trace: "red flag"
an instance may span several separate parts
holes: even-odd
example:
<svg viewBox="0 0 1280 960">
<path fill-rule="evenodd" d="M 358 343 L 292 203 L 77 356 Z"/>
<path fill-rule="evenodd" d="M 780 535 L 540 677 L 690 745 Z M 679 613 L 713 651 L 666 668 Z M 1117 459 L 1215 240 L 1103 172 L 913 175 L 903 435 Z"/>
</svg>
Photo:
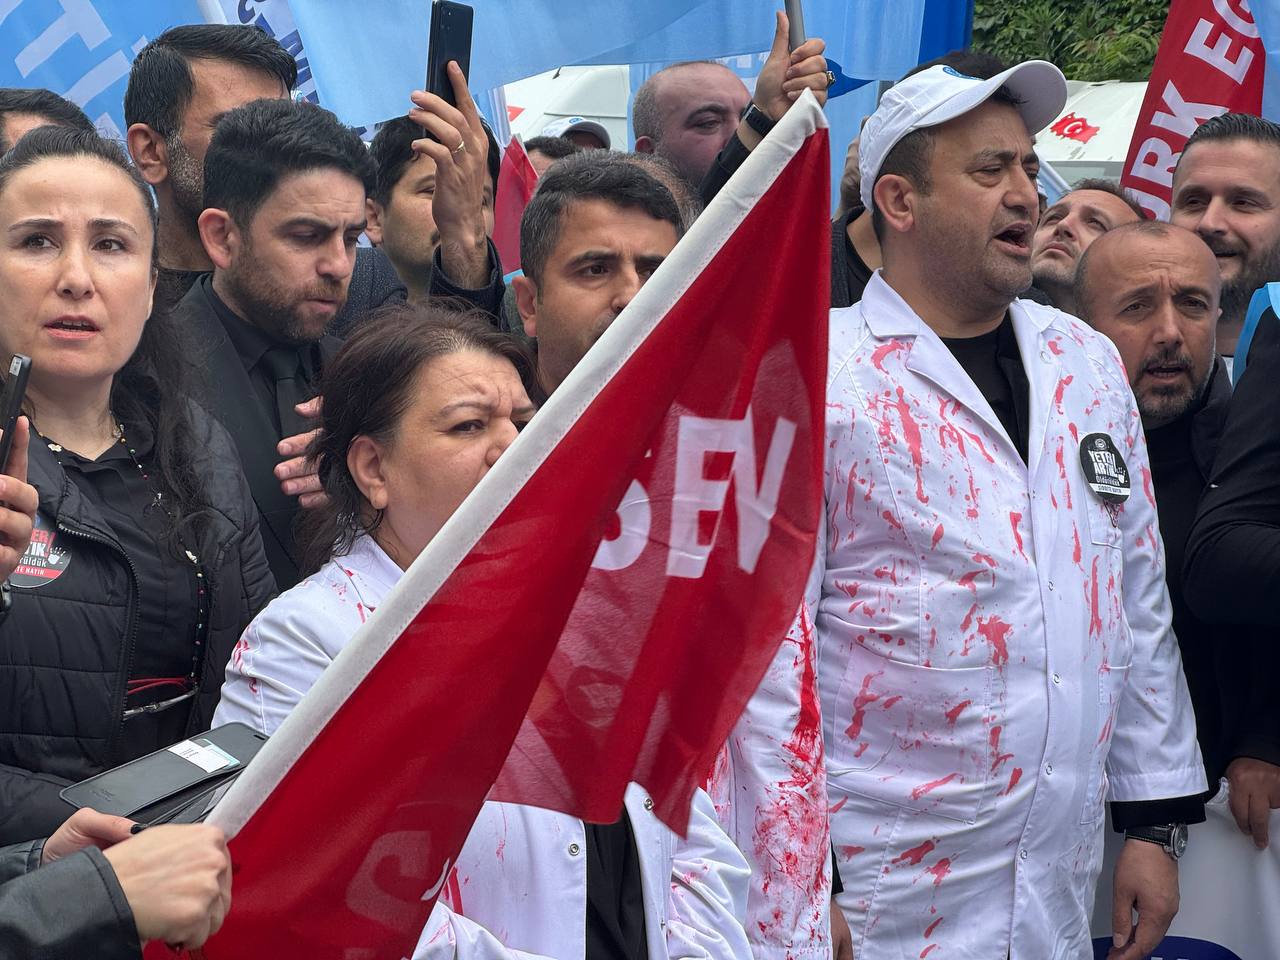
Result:
<svg viewBox="0 0 1280 960">
<path fill-rule="evenodd" d="M 1156 219 L 1169 219 L 1173 172 L 1186 141 L 1199 123 L 1227 112 L 1261 113 L 1266 52 L 1246 3 L 1226 0 L 1181 0 L 1172 3 L 1120 181 Z"/>
<path fill-rule="evenodd" d="M 520 225 L 524 210 L 536 188 L 538 177 L 519 139 L 511 137 L 501 162 L 495 194 L 494 224 L 493 241 L 498 251 L 503 270 L 507 273 L 520 269 Z"/>
<path fill-rule="evenodd" d="M 235 870 L 232 911 L 222 931 L 204 948 L 207 958 L 399 958 L 409 953 L 485 798 L 541 805 L 600 823 L 616 820 L 628 781 L 645 786 L 661 819 L 683 833 L 693 793 L 771 661 L 799 605 L 821 519 L 829 250 L 827 137 L 822 113 L 807 92 L 762 144 L 421 556 L 264 748 L 210 819 L 228 831 Z"/>
</svg>

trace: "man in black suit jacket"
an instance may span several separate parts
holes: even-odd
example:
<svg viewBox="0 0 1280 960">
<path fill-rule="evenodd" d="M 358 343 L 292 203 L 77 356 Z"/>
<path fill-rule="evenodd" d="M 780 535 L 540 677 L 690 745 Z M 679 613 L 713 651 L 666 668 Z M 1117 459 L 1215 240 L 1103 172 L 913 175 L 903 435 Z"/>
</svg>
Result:
<svg viewBox="0 0 1280 960">
<path fill-rule="evenodd" d="M 341 344 L 324 333 L 346 301 L 355 260 L 356 240 L 365 227 L 365 197 L 373 185 L 374 167 L 360 138 L 329 112 L 309 104 L 275 99 L 256 101 L 228 112 L 220 121 L 205 158 L 203 188 L 206 208 L 199 217 L 200 236 L 215 271 L 197 281 L 176 308 L 191 336 L 203 401 L 231 432 L 263 520 L 262 533 L 272 571 L 283 590 L 299 581 L 293 534 L 299 501 L 283 489 L 276 475 L 279 441 L 305 432 L 311 426 L 296 408 L 316 395 L 321 368 Z"/>
</svg>

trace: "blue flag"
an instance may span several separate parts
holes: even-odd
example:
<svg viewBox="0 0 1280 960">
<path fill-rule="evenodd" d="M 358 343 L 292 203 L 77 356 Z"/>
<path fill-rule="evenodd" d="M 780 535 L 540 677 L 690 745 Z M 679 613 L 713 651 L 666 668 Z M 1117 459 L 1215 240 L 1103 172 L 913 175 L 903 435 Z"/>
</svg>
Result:
<svg viewBox="0 0 1280 960">
<path fill-rule="evenodd" d="M 170 25 L 204 21 L 196 0 L 0 0 L 0 87 L 45 87 L 78 103 L 104 134 L 119 137 L 124 128 L 123 98 L 131 62 L 142 47 Z"/>
</svg>

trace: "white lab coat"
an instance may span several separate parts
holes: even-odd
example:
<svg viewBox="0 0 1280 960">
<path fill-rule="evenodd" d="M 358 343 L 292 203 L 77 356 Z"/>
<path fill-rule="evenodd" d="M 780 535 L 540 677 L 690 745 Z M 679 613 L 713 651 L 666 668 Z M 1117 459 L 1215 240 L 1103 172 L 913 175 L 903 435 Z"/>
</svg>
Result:
<svg viewBox="0 0 1280 960">
<path fill-rule="evenodd" d="M 1029 384 L 1029 463 L 1025 466 L 993 410 L 947 348 L 877 273 L 857 306 L 832 312 L 827 410 L 827 524 L 806 602 L 817 611 L 818 679 L 826 744 L 832 837 L 844 887 L 840 900 L 854 934 L 854 955 L 882 960 L 929 957 L 1031 960 L 1090 957 L 1089 920 L 1101 856 L 1103 798 L 1128 801 L 1188 796 L 1206 789 L 1191 708 L 1170 618 L 1155 504 L 1139 415 L 1114 346 L 1072 316 L 1025 301 L 1014 301 L 1012 321 Z M 1079 441 L 1090 433 L 1108 433 L 1131 470 L 1131 496 L 1113 513 L 1085 483 Z"/>
<path fill-rule="evenodd" d="M 751 869 L 746 926 L 755 960 L 830 960 L 831 850 L 828 829 L 827 790 L 816 685 L 814 632 L 808 620 L 798 619 L 785 639 L 719 755 L 707 787 L 724 830 L 746 856 Z"/>
<path fill-rule="evenodd" d="M 582 822 L 564 814 L 514 804 L 487 802 L 482 808 L 420 938 L 413 960 L 549 957 L 564 960 L 583 957 L 585 947 L 586 885 L 585 831 Z M 242 721 L 270 735 L 399 580 L 402 572 L 370 538 L 361 537 L 350 552 L 280 596 L 254 619 L 233 651 L 214 724 Z M 675 835 L 650 812 L 651 802 L 634 783 L 625 795 L 640 864 L 649 957 L 653 960 L 688 957 L 738 959 L 750 956 L 743 924 L 750 868 L 720 827 L 708 795 L 696 793 L 686 840 Z"/>
</svg>

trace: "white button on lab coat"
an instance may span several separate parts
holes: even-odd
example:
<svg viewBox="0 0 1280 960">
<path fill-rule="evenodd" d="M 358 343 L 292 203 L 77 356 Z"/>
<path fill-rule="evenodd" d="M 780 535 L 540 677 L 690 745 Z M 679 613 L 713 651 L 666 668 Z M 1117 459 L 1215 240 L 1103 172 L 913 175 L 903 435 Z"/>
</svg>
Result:
<svg viewBox="0 0 1280 960">
<path fill-rule="evenodd" d="M 926 957 L 1033 960 L 1089 956 L 1088 927 L 1100 857 L 1104 797 L 1128 801 L 1193 795 L 1205 788 L 1190 702 L 1170 621 L 1156 511 L 1139 416 L 1114 346 L 1073 317 L 1022 300 L 1009 308 L 1029 387 L 1029 463 L 1025 465 L 992 408 L 946 347 L 877 273 L 857 306 L 832 312 L 827 417 L 827 522 L 806 603 L 817 612 L 818 678 L 826 746 L 832 835 L 844 889 L 840 899 L 854 933 L 854 954 L 884 960 Z M 1087 485 L 1080 459 L 1080 440 L 1094 432 L 1108 435 L 1131 471 L 1131 495 L 1111 509 Z"/>
<path fill-rule="evenodd" d="M 485 802 L 421 935 L 413 960 L 481 960 L 536 957 L 576 960 L 584 955 L 587 861 L 583 822 L 563 814 L 515 804 Z M 347 555 L 278 597 L 251 623 L 232 654 L 214 724 L 241 721 L 270 735 L 399 580 L 401 571 L 371 539 L 362 536 Z M 744 960 L 751 955 L 744 928 L 749 867 L 719 825 L 708 795 L 696 792 L 687 837 L 681 839 L 655 817 L 645 793 L 632 783 L 624 799 L 634 833 L 640 868 L 649 960 L 690 957 Z"/>
</svg>

